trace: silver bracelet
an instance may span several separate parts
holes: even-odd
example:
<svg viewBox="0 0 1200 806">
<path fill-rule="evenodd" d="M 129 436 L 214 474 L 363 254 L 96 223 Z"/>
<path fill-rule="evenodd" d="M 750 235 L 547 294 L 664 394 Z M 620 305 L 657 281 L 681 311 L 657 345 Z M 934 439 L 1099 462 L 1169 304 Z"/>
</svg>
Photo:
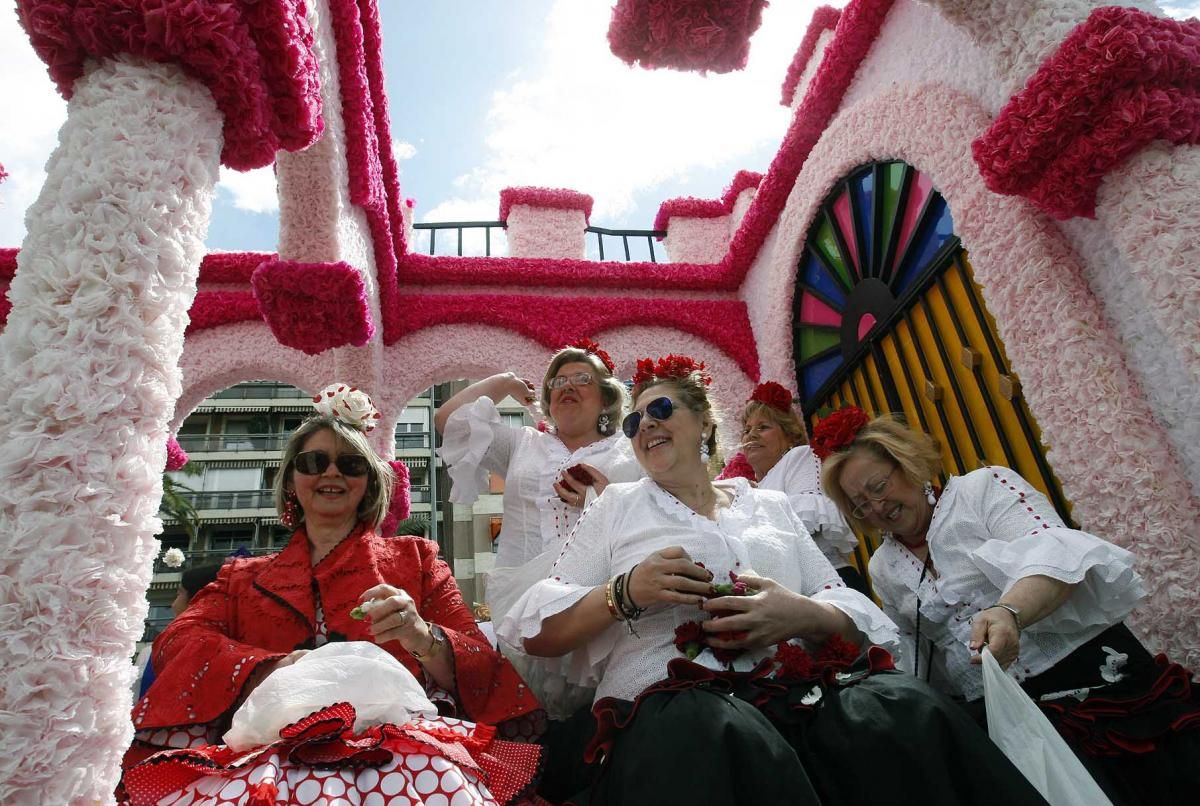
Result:
<svg viewBox="0 0 1200 806">
<path fill-rule="evenodd" d="M 1004 609 L 1010 613 L 1014 619 L 1018 634 L 1022 633 L 1024 627 L 1021 616 L 1020 611 L 1016 608 L 1008 604 L 999 602 L 985 609 L 992 609 L 999 608 Z"/>
</svg>

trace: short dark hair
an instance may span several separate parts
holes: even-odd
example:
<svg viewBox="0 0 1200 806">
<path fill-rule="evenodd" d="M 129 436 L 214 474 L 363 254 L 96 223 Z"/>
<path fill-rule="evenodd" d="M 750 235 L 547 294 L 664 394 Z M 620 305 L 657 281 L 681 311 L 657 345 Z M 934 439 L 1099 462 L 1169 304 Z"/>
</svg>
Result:
<svg viewBox="0 0 1200 806">
<path fill-rule="evenodd" d="M 218 574 L 223 564 L 219 563 L 192 567 L 183 572 L 180 585 L 188 594 L 189 598 L 196 595 L 202 588 L 216 580 Z"/>
</svg>

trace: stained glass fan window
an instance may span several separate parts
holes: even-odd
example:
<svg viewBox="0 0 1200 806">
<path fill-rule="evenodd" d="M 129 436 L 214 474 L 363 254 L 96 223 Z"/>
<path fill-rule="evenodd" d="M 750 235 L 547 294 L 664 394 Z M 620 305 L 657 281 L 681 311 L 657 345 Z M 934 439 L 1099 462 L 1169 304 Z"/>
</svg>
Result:
<svg viewBox="0 0 1200 806">
<path fill-rule="evenodd" d="M 855 351 L 876 324 L 885 320 L 919 285 L 919 281 L 948 256 L 948 242 L 954 240 L 953 223 L 948 206 L 927 176 L 899 160 L 862 166 L 836 185 L 811 226 L 798 268 L 794 316 L 794 352 L 802 401 L 810 401 Z"/>
</svg>

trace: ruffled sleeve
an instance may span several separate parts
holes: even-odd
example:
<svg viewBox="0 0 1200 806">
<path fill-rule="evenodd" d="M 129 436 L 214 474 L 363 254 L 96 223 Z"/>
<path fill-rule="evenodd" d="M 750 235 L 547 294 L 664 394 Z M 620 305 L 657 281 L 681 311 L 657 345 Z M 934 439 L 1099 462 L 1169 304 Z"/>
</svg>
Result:
<svg viewBox="0 0 1200 806">
<path fill-rule="evenodd" d="M 846 586 L 829 561 L 810 538 L 804 525 L 791 509 L 790 502 L 788 507 L 793 529 L 798 536 L 796 549 L 800 556 L 800 566 L 803 572 L 801 593 L 815 600 L 827 602 L 845 613 L 864 635 L 869 643 L 894 649 L 898 642 L 898 631 L 896 625 L 880 609 L 876 604 L 862 594 Z"/>
<path fill-rule="evenodd" d="M 995 587 L 1006 593 L 1018 579 L 1039 574 L 1076 585 L 1067 602 L 1029 629 L 1033 631 L 1069 633 L 1096 626 L 1113 624 L 1125 618 L 1145 593 L 1141 578 L 1134 569 L 1133 554 L 1094 535 L 1064 526 L 1048 500 L 1015 472 L 1006 468 L 988 467 L 969 474 L 959 481 L 965 488 L 959 491 L 975 504 L 989 536 L 971 555 L 973 562 Z"/>
<path fill-rule="evenodd" d="M 759 487 L 780 490 L 787 495 L 794 511 L 809 531 L 818 547 L 835 566 L 845 565 L 845 558 L 858 544 L 858 539 L 832 500 L 824 494 L 820 478 L 820 461 L 808 445 L 800 445 L 788 451 L 764 478 Z"/>
<path fill-rule="evenodd" d="M 521 596 L 495 627 L 499 640 L 522 652 L 524 639 L 540 635 L 545 620 L 566 610 L 583 598 L 595 587 L 608 581 L 611 574 L 610 552 L 607 537 L 614 532 L 615 522 L 620 510 L 619 495 L 614 495 L 620 485 L 610 485 L 604 494 L 584 511 L 545 578 L 534 584 Z M 570 682 L 581 684 L 595 684 L 599 675 L 594 670 L 600 669 L 612 651 L 618 634 L 615 623 L 585 646 L 572 652 L 570 668 L 576 672 L 592 669 L 589 680 L 576 679 Z"/>
<path fill-rule="evenodd" d="M 487 486 L 489 471 L 506 474 L 520 431 L 505 425 L 494 402 L 485 395 L 455 410 L 447 420 L 438 454 L 447 464 L 452 483 L 449 499 L 453 503 L 472 504 Z"/>
</svg>

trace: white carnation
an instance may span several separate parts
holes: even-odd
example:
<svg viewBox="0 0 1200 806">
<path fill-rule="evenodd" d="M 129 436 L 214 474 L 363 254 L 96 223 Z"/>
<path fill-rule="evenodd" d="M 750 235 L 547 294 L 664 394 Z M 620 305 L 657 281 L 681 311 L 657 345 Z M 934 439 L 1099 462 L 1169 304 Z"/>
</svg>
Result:
<svg viewBox="0 0 1200 806">
<path fill-rule="evenodd" d="M 173 568 L 178 568 L 182 566 L 185 560 L 185 554 L 178 548 L 173 547 L 167 550 L 163 556 L 163 561 L 166 566 Z"/>
<path fill-rule="evenodd" d="M 327 387 L 313 398 L 315 407 L 320 414 L 337 418 L 351 425 L 368 432 L 374 428 L 381 417 L 368 395 L 355 387 L 335 382 Z"/>
</svg>

